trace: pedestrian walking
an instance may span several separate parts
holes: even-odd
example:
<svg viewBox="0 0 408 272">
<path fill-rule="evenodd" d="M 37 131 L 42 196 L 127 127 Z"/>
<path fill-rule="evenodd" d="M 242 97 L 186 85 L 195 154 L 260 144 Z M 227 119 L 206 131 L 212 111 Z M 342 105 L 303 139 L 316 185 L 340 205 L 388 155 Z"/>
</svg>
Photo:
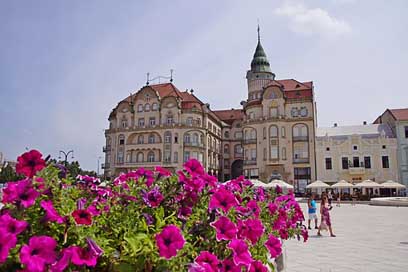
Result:
<svg viewBox="0 0 408 272">
<path fill-rule="evenodd" d="M 322 198 L 320 206 L 321 219 L 321 223 L 318 229 L 318 233 L 317 234 L 318 236 L 322 236 L 321 234 L 321 230 L 327 230 L 328 228 L 331 237 L 337 237 L 333 234 L 332 227 L 330 216 L 330 213 L 331 207 L 328 202 L 328 198 L 326 195 L 322 195 Z"/>
<path fill-rule="evenodd" d="M 312 193 L 308 200 L 308 228 L 310 231 L 311 227 L 311 221 L 314 221 L 315 223 L 315 229 L 318 229 L 317 224 L 318 224 L 318 220 L 316 212 L 317 212 L 317 206 L 314 193 Z"/>
<path fill-rule="evenodd" d="M 328 193 L 327 197 L 328 195 L 328 200 L 329 206 L 331 206 L 333 197 L 331 190 L 330 191 L 329 189 Z"/>
<path fill-rule="evenodd" d="M 337 202 L 336 206 L 339 207 L 340 207 L 341 199 L 341 193 L 339 192 L 337 196 Z"/>
</svg>

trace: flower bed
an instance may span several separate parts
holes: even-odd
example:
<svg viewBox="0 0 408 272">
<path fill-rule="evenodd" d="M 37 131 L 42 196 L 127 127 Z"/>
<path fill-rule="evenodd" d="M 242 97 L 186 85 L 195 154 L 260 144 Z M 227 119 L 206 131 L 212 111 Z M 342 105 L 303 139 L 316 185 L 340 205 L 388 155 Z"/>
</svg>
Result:
<svg viewBox="0 0 408 272">
<path fill-rule="evenodd" d="M 282 240 L 303 236 L 305 242 L 307 238 L 307 230 L 300 223 L 304 218 L 301 210 L 292 193 L 284 196 L 279 188 L 275 191 L 265 191 L 261 188 L 254 188 L 251 182 L 241 177 L 226 183 L 220 183 L 212 176 L 208 175 L 198 161 L 190 160 L 184 165 L 184 169 L 172 174 L 159 166 L 153 171 L 142 169 L 119 175 L 112 183 L 102 182 L 96 178 L 86 176 L 66 177 L 60 166 L 47 165 L 38 151 L 33 150 L 18 157 L 17 171 L 25 175 L 26 179 L 15 182 L 9 182 L 3 192 L 3 207 L 0 217 L 0 269 L 10 271 L 24 269 L 28 271 L 66 271 L 94 269 L 100 271 L 267 271 L 273 268 L 273 260 L 282 253 Z"/>
</svg>

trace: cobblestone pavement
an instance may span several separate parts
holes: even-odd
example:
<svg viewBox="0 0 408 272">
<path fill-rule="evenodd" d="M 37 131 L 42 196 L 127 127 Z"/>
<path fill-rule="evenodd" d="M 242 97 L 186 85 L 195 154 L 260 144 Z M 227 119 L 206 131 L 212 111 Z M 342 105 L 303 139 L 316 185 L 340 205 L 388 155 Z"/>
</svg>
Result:
<svg viewBox="0 0 408 272">
<path fill-rule="evenodd" d="M 408 272 L 408 207 L 384 207 L 364 205 L 351 206 L 350 204 L 345 204 L 340 207 L 334 206 L 331 215 L 333 230 L 337 237 L 333 238 L 329 237 L 328 232 L 322 232 L 323 237 L 318 237 L 315 229 L 309 231 L 309 239 L 307 243 L 292 240 L 285 242 L 286 250 L 286 261 L 287 265 L 286 272 L 383 272 Z M 301 205 L 307 218 L 306 203 Z"/>
</svg>

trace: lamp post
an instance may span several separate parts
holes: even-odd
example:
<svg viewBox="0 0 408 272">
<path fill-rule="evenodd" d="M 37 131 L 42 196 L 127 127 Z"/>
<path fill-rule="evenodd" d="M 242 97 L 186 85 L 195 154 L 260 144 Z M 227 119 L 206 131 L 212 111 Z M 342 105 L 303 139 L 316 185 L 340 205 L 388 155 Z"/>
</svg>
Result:
<svg viewBox="0 0 408 272">
<path fill-rule="evenodd" d="M 71 150 L 67 152 L 66 152 L 62 150 L 60 150 L 59 153 L 59 159 L 61 159 L 61 152 L 64 156 L 65 158 L 64 160 L 64 164 L 66 168 L 67 166 L 68 158 L 69 154 L 72 154 L 71 159 L 74 159 L 73 150 Z"/>
<path fill-rule="evenodd" d="M 99 160 L 103 158 L 100 156 L 97 158 L 97 175 L 99 178 L 99 164 L 100 166 Z"/>
</svg>

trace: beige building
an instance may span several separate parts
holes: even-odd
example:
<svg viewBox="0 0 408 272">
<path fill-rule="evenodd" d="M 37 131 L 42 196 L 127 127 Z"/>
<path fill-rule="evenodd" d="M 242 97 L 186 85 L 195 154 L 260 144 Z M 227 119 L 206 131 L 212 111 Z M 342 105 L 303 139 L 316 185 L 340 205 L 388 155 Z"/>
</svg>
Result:
<svg viewBox="0 0 408 272">
<path fill-rule="evenodd" d="M 107 176 L 139 167 L 151 167 L 158 164 L 173 170 L 181 167 L 188 158 L 197 158 L 211 174 L 218 175 L 219 180 L 228 180 L 243 174 L 250 178 L 258 178 L 265 181 L 275 178 L 280 178 L 295 185 L 296 191 L 301 191 L 316 177 L 315 154 L 315 124 L 316 112 L 312 82 L 302 82 L 292 79 L 275 80 L 275 74 L 271 71 L 269 62 L 261 44 L 258 31 L 258 42 L 247 78 L 248 93 L 246 101 L 241 102 L 243 109 L 219 110 L 213 111 L 190 91 L 181 92 L 171 83 L 145 86 L 118 104 L 109 116 L 110 127 L 106 132 L 106 158 L 104 168 Z"/>
<path fill-rule="evenodd" d="M 336 126 L 328 128 L 318 128 L 316 138 L 317 178 L 327 182 L 335 182 L 341 180 L 345 180 L 349 182 L 356 183 L 369 179 L 378 182 L 383 182 L 389 180 L 398 181 L 397 141 L 388 125 L 380 124 L 366 124 L 357 126 Z"/>
</svg>

